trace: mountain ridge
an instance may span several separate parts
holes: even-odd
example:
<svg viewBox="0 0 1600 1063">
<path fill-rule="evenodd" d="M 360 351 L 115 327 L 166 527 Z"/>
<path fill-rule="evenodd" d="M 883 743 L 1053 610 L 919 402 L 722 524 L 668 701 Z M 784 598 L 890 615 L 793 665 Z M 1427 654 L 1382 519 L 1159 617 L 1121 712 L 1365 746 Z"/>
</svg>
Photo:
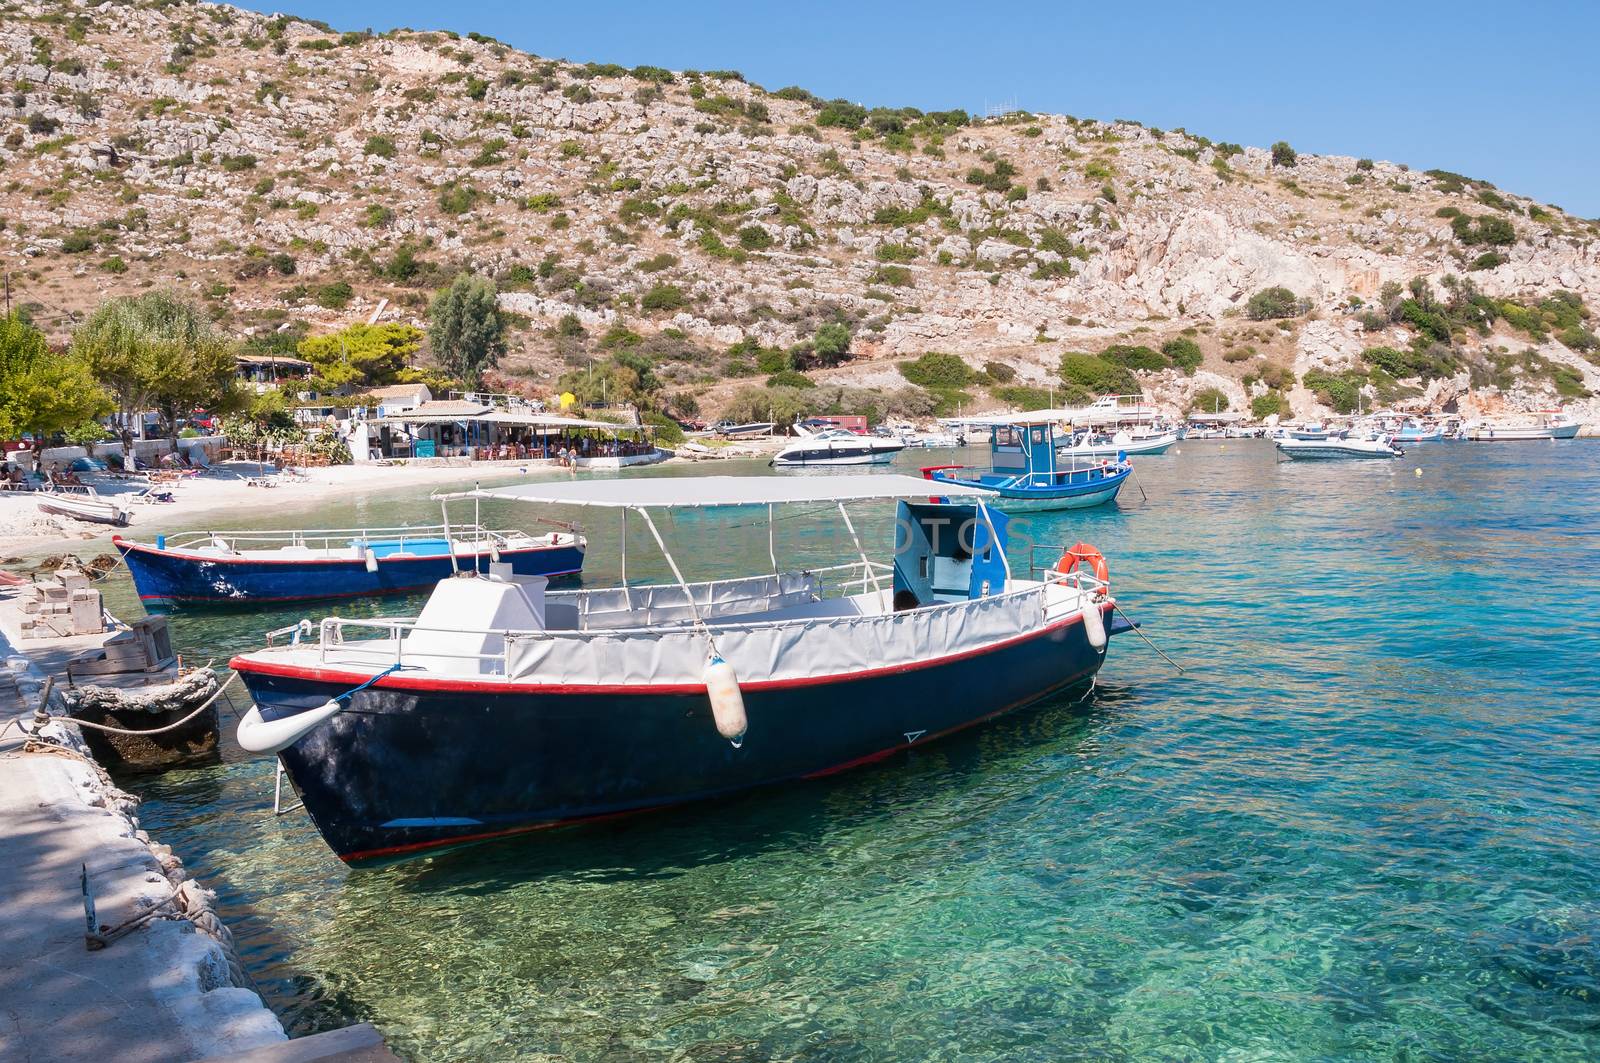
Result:
<svg viewBox="0 0 1600 1063">
<path fill-rule="evenodd" d="M 598 363 L 671 406 L 715 412 L 751 388 L 835 389 L 786 401 L 872 401 L 908 412 L 1010 403 L 1092 382 L 1063 375 L 1063 354 L 1104 352 L 1157 400 L 1179 408 L 1214 390 L 1237 409 L 1316 415 L 1342 400 L 1341 379 L 1376 399 L 1490 410 L 1572 402 L 1589 411 L 1600 381 L 1588 308 L 1600 306 L 1600 224 L 1458 175 L 1378 161 L 1213 143 L 1199 135 L 1054 115 L 1016 114 L 993 120 L 819 100 L 799 88 L 769 92 L 728 71 L 693 72 L 540 59 L 477 35 L 403 31 L 374 36 L 205 3 L 9 3 L 0 43 L 12 112 L 0 151 L 0 250 L 12 265 L 14 297 L 58 337 L 103 297 L 172 284 L 205 301 L 226 325 L 264 348 L 384 312 L 419 322 L 429 292 L 460 268 L 495 276 L 515 328 L 500 382 L 549 391 Z M 917 386 L 898 363 L 931 351 L 958 354 L 971 370 Z M 1293 293 L 1292 314 L 1252 320 L 1251 297 L 1278 287 Z M 848 356 L 814 342 L 830 321 L 851 331 Z M 1180 339 L 1199 349 L 1199 362 L 1164 353 Z"/>
</svg>

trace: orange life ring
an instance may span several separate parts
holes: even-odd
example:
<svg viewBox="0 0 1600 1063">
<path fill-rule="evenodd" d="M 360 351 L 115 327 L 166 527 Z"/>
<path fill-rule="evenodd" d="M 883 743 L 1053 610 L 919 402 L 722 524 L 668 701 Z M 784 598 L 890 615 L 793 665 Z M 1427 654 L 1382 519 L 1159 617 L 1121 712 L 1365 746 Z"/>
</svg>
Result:
<svg viewBox="0 0 1600 1063">
<path fill-rule="evenodd" d="M 1087 543 L 1079 542 L 1068 548 L 1057 562 L 1056 570 L 1064 575 L 1073 572 L 1081 565 L 1092 571 L 1093 575 L 1109 589 L 1109 569 L 1106 559 L 1098 549 Z"/>
</svg>

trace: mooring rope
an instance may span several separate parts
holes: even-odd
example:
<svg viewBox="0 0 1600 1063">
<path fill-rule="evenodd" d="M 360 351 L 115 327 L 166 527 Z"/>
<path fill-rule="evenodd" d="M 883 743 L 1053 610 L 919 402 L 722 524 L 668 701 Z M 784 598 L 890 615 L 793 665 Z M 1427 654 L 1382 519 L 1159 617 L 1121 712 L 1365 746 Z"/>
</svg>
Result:
<svg viewBox="0 0 1600 1063">
<path fill-rule="evenodd" d="M 63 716 L 52 716 L 42 704 L 35 716 L 36 726 L 42 726 L 54 718 L 83 727 L 104 732 L 132 736 L 149 736 L 161 734 L 175 730 L 189 723 L 214 703 L 238 678 L 238 674 L 234 673 L 224 682 L 200 705 L 182 719 L 164 727 L 146 730 L 127 729 L 80 719 L 69 715 Z"/>
</svg>

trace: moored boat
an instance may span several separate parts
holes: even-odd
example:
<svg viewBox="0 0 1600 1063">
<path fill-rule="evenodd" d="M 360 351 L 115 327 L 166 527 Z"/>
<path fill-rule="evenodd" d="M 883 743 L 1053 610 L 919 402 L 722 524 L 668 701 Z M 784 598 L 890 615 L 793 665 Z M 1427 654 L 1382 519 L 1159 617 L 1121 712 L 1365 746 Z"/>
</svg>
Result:
<svg viewBox="0 0 1600 1063">
<path fill-rule="evenodd" d="M 573 527 L 564 525 L 542 536 L 470 525 L 394 528 L 255 532 L 243 531 L 198 532 L 173 537 L 159 536 L 152 545 L 116 537 L 112 540 L 128 567 L 142 601 L 170 604 L 238 604 L 311 600 L 406 592 L 424 589 L 460 570 L 484 570 L 493 562 L 508 563 L 516 575 L 552 577 L 581 571 L 586 543 Z"/>
<path fill-rule="evenodd" d="M 847 430 L 834 428 L 815 432 L 796 424 L 794 431 L 800 437 L 780 450 L 770 463 L 777 467 L 824 465 L 855 465 L 884 464 L 890 462 L 894 455 L 905 448 L 905 444 L 896 439 L 858 435 Z"/>
<path fill-rule="evenodd" d="M 954 484 L 984 492 L 993 504 L 1010 511 L 1034 511 L 1085 508 L 1113 501 L 1133 467 L 1122 455 L 1114 461 L 1106 458 L 1079 460 L 1069 454 L 1065 468 L 1058 454 L 1052 421 L 990 425 L 991 472 L 960 465 L 930 466 L 921 470 L 925 478 L 939 484 Z"/>
<path fill-rule="evenodd" d="M 1094 433 L 1084 433 L 1057 446 L 1058 454 L 1068 457 L 1087 458 L 1151 456 L 1164 454 L 1181 439 L 1176 431 L 1167 431 L 1157 434 L 1132 434 L 1122 429 L 1109 435 Z"/>
<path fill-rule="evenodd" d="M 1476 442 L 1569 439 L 1576 437 L 1583 424 L 1560 411 L 1548 411 L 1525 418 L 1495 420 L 1487 419 L 1474 422 L 1466 427 L 1465 438 Z"/>
<path fill-rule="evenodd" d="M 535 504 L 615 508 L 623 512 L 623 575 L 620 587 L 551 592 L 543 579 L 515 576 L 503 567 L 442 581 L 416 619 L 324 619 L 316 641 L 298 636 L 233 659 L 255 703 L 239 726 L 239 743 L 252 753 L 276 753 L 327 844 L 347 863 L 386 861 L 425 850 L 637 812 L 840 772 L 927 742 L 1087 681 L 1103 664 L 1114 605 L 1104 558 L 1079 543 L 1039 577 L 1017 571 L 1006 555 L 1006 517 L 987 508 L 982 491 L 950 485 L 951 504 L 928 503 L 926 481 L 896 474 L 806 478 L 730 477 L 552 483 L 479 490 L 471 496 Z M 832 504 L 861 559 L 825 569 L 773 565 L 770 573 L 691 583 L 683 575 L 655 521 L 666 510 Z M 893 564 L 871 560 L 844 508 L 850 502 L 897 502 Z M 626 539 L 630 517 L 659 545 L 674 579 L 658 586 L 628 583 Z"/>
<path fill-rule="evenodd" d="M 1321 440 L 1292 438 L 1276 440 L 1275 444 L 1279 452 L 1290 458 L 1304 460 L 1391 458 L 1403 456 L 1403 452 L 1387 435 L 1365 436 L 1348 435 L 1344 437 L 1332 436 Z"/>
</svg>

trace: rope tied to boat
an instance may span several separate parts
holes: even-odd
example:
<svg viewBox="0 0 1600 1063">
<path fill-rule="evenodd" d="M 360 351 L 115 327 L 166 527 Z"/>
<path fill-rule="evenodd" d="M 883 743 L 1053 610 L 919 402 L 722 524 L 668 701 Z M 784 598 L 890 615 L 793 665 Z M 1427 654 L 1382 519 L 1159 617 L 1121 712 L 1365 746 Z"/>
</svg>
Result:
<svg viewBox="0 0 1600 1063">
<path fill-rule="evenodd" d="M 335 702 L 342 702 L 359 692 L 372 686 L 385 677 L 401 670 L 403 666 L 397 662 L 371 677 L 359 685 L 330 699 Z"/>
<path fill-rule="evenodd" d="M 33 718 L 34 736 L 55 718 L 83 728 L 109 733 L 140 737 L 154 736 L 176 730 L 188 724 L 217 701 L 226 690 L 239 678 L 235 672 L 215 690 L 197 707 L 180 720 L 162 727 L 146 730 L 127 729 L 80 719 L 70 715 L 56 716 L 48 711 L 48 706 L 51 680 L 47 680 L 47 687 Z"/>
</svg>

